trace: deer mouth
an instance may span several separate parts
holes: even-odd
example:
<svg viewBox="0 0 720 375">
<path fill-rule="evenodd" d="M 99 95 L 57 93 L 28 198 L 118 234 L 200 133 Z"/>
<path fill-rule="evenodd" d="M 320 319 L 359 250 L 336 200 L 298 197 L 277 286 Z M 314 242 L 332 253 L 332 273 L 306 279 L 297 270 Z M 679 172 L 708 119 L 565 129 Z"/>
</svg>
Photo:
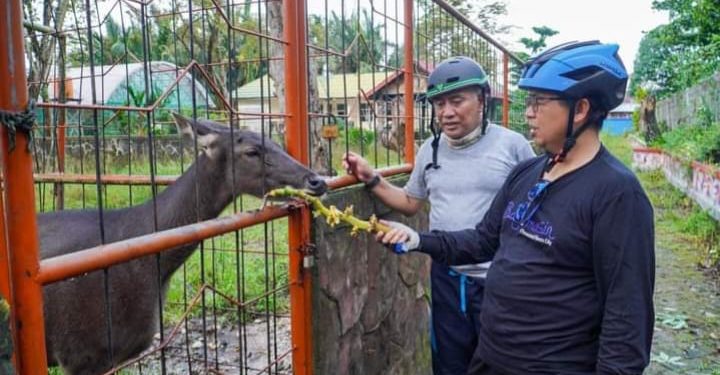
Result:
<svg viewBox="0 0 720 375">
<path fill-rule="evenodd" d="M 320 196 L 327 192 L 328 188 L 327 184 L 321 177 L 317 176 L 314 176 L 307 178 L 304 184 L 304 189 L 310 194 L 314 196 Z"/>
</svg>

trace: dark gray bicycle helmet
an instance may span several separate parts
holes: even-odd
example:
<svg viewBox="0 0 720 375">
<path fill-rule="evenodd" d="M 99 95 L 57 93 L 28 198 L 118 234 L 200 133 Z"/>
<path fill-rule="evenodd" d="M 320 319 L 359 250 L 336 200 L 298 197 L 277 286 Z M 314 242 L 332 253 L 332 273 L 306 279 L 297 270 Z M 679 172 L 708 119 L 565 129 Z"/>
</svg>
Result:
<svg viewBox="0 0 720 375">
<path fill-rule="evenodd" d="M 488 77 L 483 68 L 475 61 L 468 57 L 462 56 L 458 56 L 444 60 L 433 70 L 428 78 L 427 85 L 427 97 L 430 101 L 435 97 L 455 90 L 472 86 L 480 86 L 485 94 L 489 93 L 490 89 Z"/>
<path fill-rule="evenodd" d="M 456 90 L 476 86 L 480 87 L 482 91 L 484 100 L 483 113 L 482 133 L 484 136 L 488 123 L 488 115 L 489 111 L 488 98 L 490 94 L 490 88 L 488 76 L 482 67 L 474 60 L 465 56 L 456 56 L 442 61 L 430 74 L 427 81 L 427 89 L 426 98 L 432 102 L 433 98 L 449 93 Z M 434 138 L 432 143 L 433 151 L 433 162 L 426 167 L 440 168 L 437 164 L 437 152 L 440 135 L 440 132 L 434 127 L 435 115 L 433 110 L 431 116 L 431 122 L 430 127 Z"/>
</svg>

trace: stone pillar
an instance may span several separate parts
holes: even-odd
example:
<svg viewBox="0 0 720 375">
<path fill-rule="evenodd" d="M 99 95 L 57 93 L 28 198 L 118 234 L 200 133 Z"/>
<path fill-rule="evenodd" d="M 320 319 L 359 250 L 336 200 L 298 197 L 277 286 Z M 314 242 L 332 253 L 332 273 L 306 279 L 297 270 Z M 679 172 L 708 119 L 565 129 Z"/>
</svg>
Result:
<svg viewBox="0 0 720 375">
<path fill-rule="evenodd" d="M 363 233 L 355 238 L 350 237 L 350 228 L 340 225 L 330 229 L 323 217 L 316 217 L 313 223 L 313 243 L 317 245 L 313 275 L 313 342 L 314 374 L 321 375 L 353 374 L 362 375 L 408 374 L 431 374 L 431 358 L 429 342 L 429 280 L 430 258 L 421 254 L 396 255 L 374 241 L 373 236 Z M 367 218 L 374 213 L 381 218 L 401 221 L 414 228 L 427 229 L 427 214 L 425 210 L 409 218 L 389 209 L 377 200 L 362 185 L 332 192 L 325 200 L 326 205 L 335 205 L 341 210 L 352 204 L 357 217 Z M 394 179 L 394 183 L 403 186 L 406 176 Z"/>
</svg>

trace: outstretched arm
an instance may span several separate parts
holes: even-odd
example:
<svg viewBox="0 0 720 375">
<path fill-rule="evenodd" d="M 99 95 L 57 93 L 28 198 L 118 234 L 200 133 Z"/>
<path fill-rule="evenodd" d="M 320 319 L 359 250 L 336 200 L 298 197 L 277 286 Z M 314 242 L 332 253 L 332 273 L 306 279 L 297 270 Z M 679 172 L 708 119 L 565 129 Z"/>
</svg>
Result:
<svg viewBox="0 0 720 375">
<path fill-rule="evenodd" d="M 394 229 L 387 233 L 378 233 L 376 238 L 379 242 L 391 246 L 398 243 L 404 243 L 407 251 L 416 251 L 428 254 L 436 261 L 448 265 L 458 265 L 485 262 L 492 259 L 499 245 L 499 241 L 503 215 L 507 201 L 504 187 L 496 196 L 490 208 L 481 222 L 477 224 L 475 228 L 451 232 L 443 231 L 428 232 L 419 234 L 412 229 L 398 223 L 385 222 Z"/>
<path fill-rule="evenodd" d="M 377 174 L 367 161 L 360 156 L 352 152 L 347 152 L 343 158 L 343 166 L 349 174 L 356 176 L 362 182 L 369 183 L 376 178 L 380 180 L 371 188 L 372 193 L 380 199 L 387 206 L 402 213 L 407 216 L 415 215 L 422 207 L 425 201 L 409 196 L 404 189 L 394 185 Z"/>
</svg>

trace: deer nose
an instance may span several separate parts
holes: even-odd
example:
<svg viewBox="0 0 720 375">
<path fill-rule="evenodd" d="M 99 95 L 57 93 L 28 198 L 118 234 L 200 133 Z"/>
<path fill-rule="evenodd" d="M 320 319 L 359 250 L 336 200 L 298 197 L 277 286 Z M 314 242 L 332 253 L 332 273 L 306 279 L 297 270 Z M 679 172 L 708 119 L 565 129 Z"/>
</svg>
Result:
<svg viewBox="0 0 720 375">
<path fill-rule="evenodd" d="M 305 184 L 305 188 L 310 191 L 314 195 L 320 195 L 324 194 L 327 190 L 327 185 L 325 181 L 321 178 L 317 176 L 312 176 L 307 178 Z"/>
</svg>

